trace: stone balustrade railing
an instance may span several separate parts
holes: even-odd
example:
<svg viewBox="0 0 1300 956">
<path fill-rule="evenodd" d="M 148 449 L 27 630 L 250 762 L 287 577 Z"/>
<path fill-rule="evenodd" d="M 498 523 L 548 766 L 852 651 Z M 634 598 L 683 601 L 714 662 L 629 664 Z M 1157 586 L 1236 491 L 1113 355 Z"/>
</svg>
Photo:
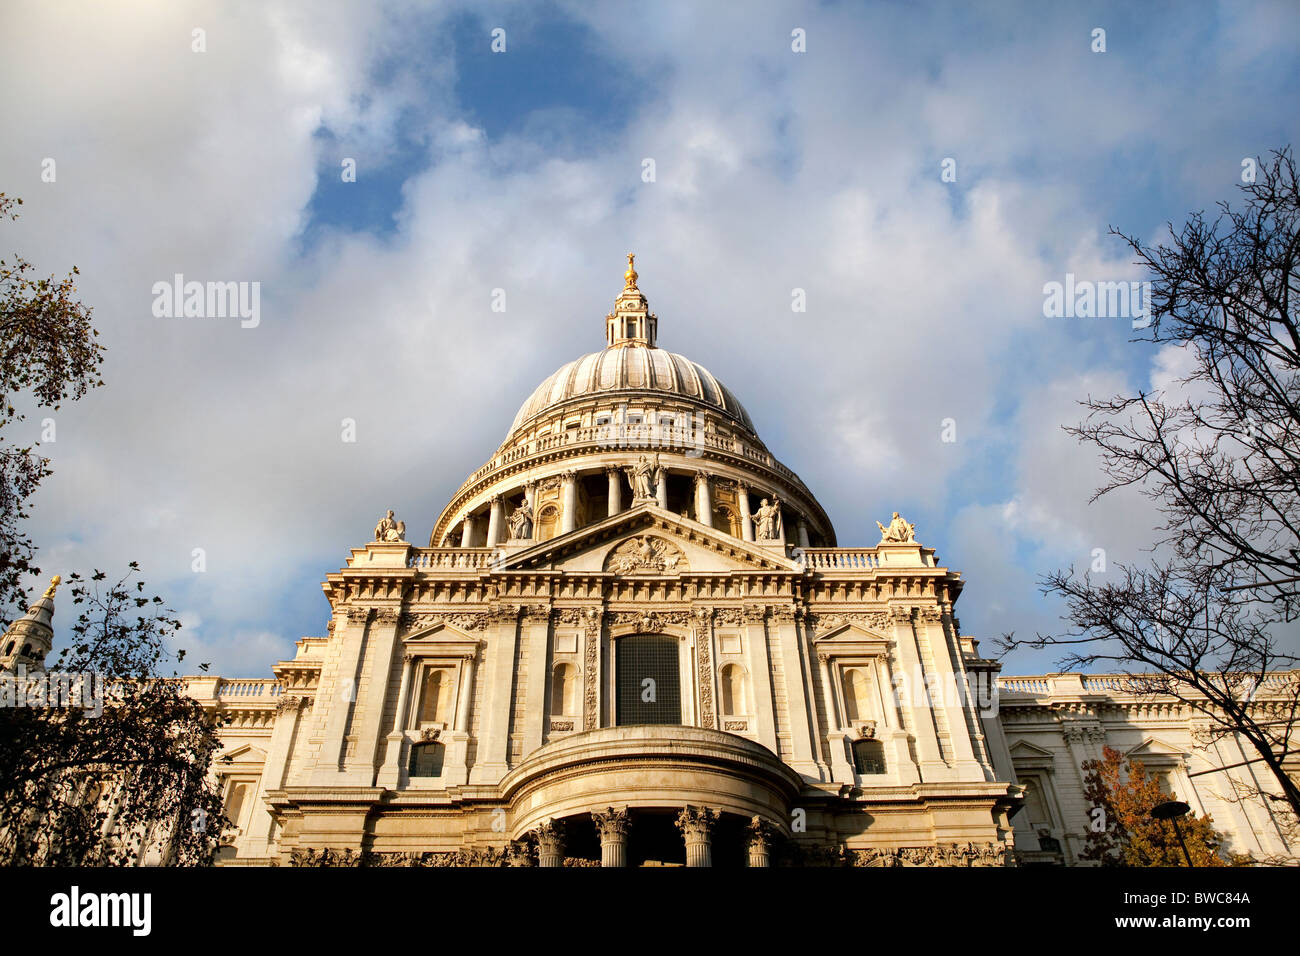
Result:
<svg viewBox="0 0 1300 956">
<path fill-rule="evenodd" d="M 283 691 L 282 685 L 278 680 L 270 679 L 236 679 L 232 680 L 222 679 L 218 683 L 216 696 L 220 698 L 251 698 L 262 697 L 269 698 L 278 697 Z"/>
<path fill-rule="evenodd" d="M 489 568 L 500 549 L 495 548 L 412 548 L 407 563 L 408 568 L 427 570 L 479 570 Z"/>
<path fill-rule="evenodd" d="M 806 548 L 801 550 L 808 567 L 817 570 L 872 570 L 882 567 L 877 549 Z"/>
</svg>

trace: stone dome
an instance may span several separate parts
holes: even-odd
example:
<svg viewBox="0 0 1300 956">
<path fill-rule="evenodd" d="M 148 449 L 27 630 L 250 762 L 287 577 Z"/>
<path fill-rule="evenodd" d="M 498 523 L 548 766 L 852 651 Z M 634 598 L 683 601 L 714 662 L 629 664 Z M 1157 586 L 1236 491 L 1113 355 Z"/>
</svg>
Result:
<svg viewBox="0 0 1300 956">
<path fill-rule="evenodd" d="M 564 365 L 540 384 L 520 408 L 511 427 L 511 435 L 532 420 L 572 399 L 587 398 L 602 394 L 632 393 L 643 395 L 647 392 L 694 400 L 724 414 L 753 435 L 754 426 L 748 413 L 734 395 L 704 367 L 679 354 L 652 346 L 620 343 L 581 357 Z"/>
</svg>

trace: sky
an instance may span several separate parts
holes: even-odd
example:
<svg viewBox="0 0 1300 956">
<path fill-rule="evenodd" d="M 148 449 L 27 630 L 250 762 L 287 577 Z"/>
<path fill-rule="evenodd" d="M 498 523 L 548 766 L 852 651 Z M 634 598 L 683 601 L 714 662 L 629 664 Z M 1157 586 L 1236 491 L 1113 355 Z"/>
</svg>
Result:
<svg viewBox="0 0 1300 956">
<path fill-rule="evenodd" d="M 659 324 L 659 345 L 703 363 L 745 403 L 764 442 L 822 501 L 842 546 L 872 546 L 895 509 L 967 584 L 956 613 L 988 653 L 998 635 L 1060 631 L 1059 607 L 1039 594 L 1037 579 L 1052 569 L 1144 559 L 1160 517 L 1136 493 L 1088 501 L 1102 479 L 1094 454 L 1065 433 L 1086 397 L 1130 393 L 1167 379 L 1182 357 L 1137 340 L 1129 318 L 1045 318 L 1045 283 L 1143 279 L 1111 227 L 1154 241 L 1192 212 L 1237 197 L 1243 160 L 1300 140 L 1300 11 L 1294 3 L 995 4 L 699 3 L 8 2 L 0 6 L 0 190 L 24 200 L 19 222 L 0 225 L 0 245 L 49 274 L 80 268 L 79 290 L 106 347 L 105 387 L 54 414 L 34 413 L 9 439 L 35 442 L 51 416 L 56 439 L 40 444 L 55 470 L 34 499 L 30 530 L 44 574 L 125 570 L 131 560 L 185 622 L 176 644 L 224 676 L 266 676 L 303 635 L 324 635 L 330 609 L 319 587 L 392 507 L 419 545 L 457 487 L 494 452 L 533 387 L 563 363 L 597 348 L 630 251 Z M 185 280 L 260 283 L 259 321 L 156 315 L 154 285 Z M 1016 652 L 1003 673 L 1051 672 L 1053 653 Z M 73 615 L 58 608 L 56 641 Z"/>
</svg>

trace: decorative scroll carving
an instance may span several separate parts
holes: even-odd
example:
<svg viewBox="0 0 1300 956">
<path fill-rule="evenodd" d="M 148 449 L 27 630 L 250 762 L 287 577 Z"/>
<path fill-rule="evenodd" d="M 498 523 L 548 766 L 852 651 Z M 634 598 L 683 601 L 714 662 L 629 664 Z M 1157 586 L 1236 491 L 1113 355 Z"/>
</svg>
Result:
<svg viewBox="0 0 1300 956">
<path fill-rule="evenodd" d="M 565 732 L 574 730 L 574 721 L 570 720 L 551 720 L 549 729 L 553 732 Z"/>
<path fill-rule="evenodd" d="M 1007 848 L 1003 842 L 979 844 L 944 844 L 928 846 L 891 848 L 873 848 L 847 851 L 849 865 L 860 867 L 999 867 L 1007 865 Z"/>
<path fill-rule="evenodd" d="M 737 626 L 742 623 L 742 613 L 740 608 L 730 607 L 718 608 L 714 610 L 714 616 L 715 624 Z"/>
<path fill-rule="evenodd" d="M 548 605 L 533 604 L 524 606 L 522 612 L 523 616 L 526 620 L 535 622 L 548 621 L 550 617 L 551 610 Z"/>
<path fill-rule="evenodd" d="M 374 623 L 389 626 L 396 626 L 399 620 L 399 610 L 391 608 L 380 608 L 375 610 Z"/>
<path fill-rule="evenodd" d="M 746 605 L 743 610 L 745 620 L 750 623 L 760 623 L 765 619 L 767 612 L 766 606 L 760 605 Z"/>
<path fill-rule="evenodd" d="M 444 613 L 423 613 L 412 615 L 412 620 L 408 625 L 408 629 L 422 629 L 440 624 L 455 627 L 461 630 L 472 631 L 485 629 L 491 622 L 492 615 L 488 613 L 458 612 L 448 612 Z"/>
<path fill-rule="evenodd" d="M 747 721 L 741 720 L 729 720 L 724 722 L 723 730 L 730 732 L 746 732 L 748 727 Z"/>
<path fill-rule="evenodd" d="M 690 624 L 690 613 L 684 610 L 651 612 L 647 611 L 619 611 L 611 613 L 611 622 L 614 626 L 633 624 L 645 631 L 657 631 L 668 625 L 683 626 Z"/>
<path fill-rule="evenodd" d="M 643 535 L 625 541 L 614 548 L 606 558 L 604 570 L 617 574 L 670 574 L 689 570 L 684 553 L 676 545 L 665 539 L 650 535 Z"/>
<path fill-rule="evenodd" d="M 706 623 L 696 628 L 696 639 L 699 687 L 701 710 L 701 726 L 707 729 L 715 727 L 713 709 L 713 670 L 711 658 L 711 633 Z"/>
<path fill-rule="evenodd" d="M 892 618 L 889 611 L 869 611 L 867 612 L 843 612 L 810 614 L 809 618 L 815 630 L 824 632 L 849 624 L 853 624 L 871 630 L 884 631 L 892 624 Z"/>
<path fill-rule="evenodd" d="M 367 607 L 354 607 L 348 607 L 347 614 L 347 619 L 349 624 L 364 624 L 368 621 L 371 609 Z"/>
<path fill-rule="evenodd" d="M 279 700 L 276 707 L 276 712 L 277 716 L 299 709 L 303 705 L 304 699 L 294 695 L 282 695 Z"/>
<path fill-rule="evenodd" d="M 586 627 L 584 658 L 585 662 L 584 687 L 584 730 L 595 730 L 598 726 L 598 667 L 602 612 L 599 608 L 588 608 L 583 615 Z"/>
</svg>

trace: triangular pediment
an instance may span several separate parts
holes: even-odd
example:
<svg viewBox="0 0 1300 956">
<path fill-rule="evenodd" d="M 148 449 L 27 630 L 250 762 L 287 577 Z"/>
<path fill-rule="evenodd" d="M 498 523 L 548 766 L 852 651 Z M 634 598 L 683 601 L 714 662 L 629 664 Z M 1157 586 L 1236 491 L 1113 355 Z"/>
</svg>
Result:
<svg viewBox="0 0 1300 956">
<path fill-rule="evenodd" d="M 560 569 L 578 572 L 602 572 L 633 576 L 673 575 L 690 572 L 726 572 L 734 570 L 801 572 L 801 568 L 780 549 L 748 542 L 646 503 L 594 524 L 508 554 L 500 565 L 502 570 Z"/>
<path fill-rule="evenodd" d="M 265 762 L 267 754 L 261 749 L 251 745 L 243 745 L 221 755 L 217 762 L 218 766 L 230 764 L 261 764 Z"/>
<path fill-rule="evenodd" d="M 1151 738 L 1142 742 L 1124 753 L 1125 759 L 1136 759 L 1140 762 L 1181 760 L 1188 755 L 1182 749 L 1155 738 Z"/>
<path fill-rule="evenodd" d="M 1020 740 L 1008 748 L 1013 759 L 1042 758 L 1054 758 L 1052 751 L 1039 747 L 1025 740 Z"/>
<path fill-rule="evenodd" d="M 481 639 L 471 634 L 470 630 L 483 628 L 487 622 L 487 615 L 477 612 L 445 610 L 416 615 L 413 630 L 401 640 L 408 653 L 420 650 L 446 652 L 469 651 L 478 647 Z"/>
<path fill-rule="evenodd" d="M 826 630 L 814 637 L 813 646 L 816 653 L 830 658 L 843 657 L 873 656 L 886 653 L 891 639 L 887 635 L 871 629 L 864 615 L 864 620 L 845 620 L 837 616 L 832 618 Z"/>
</svg>

